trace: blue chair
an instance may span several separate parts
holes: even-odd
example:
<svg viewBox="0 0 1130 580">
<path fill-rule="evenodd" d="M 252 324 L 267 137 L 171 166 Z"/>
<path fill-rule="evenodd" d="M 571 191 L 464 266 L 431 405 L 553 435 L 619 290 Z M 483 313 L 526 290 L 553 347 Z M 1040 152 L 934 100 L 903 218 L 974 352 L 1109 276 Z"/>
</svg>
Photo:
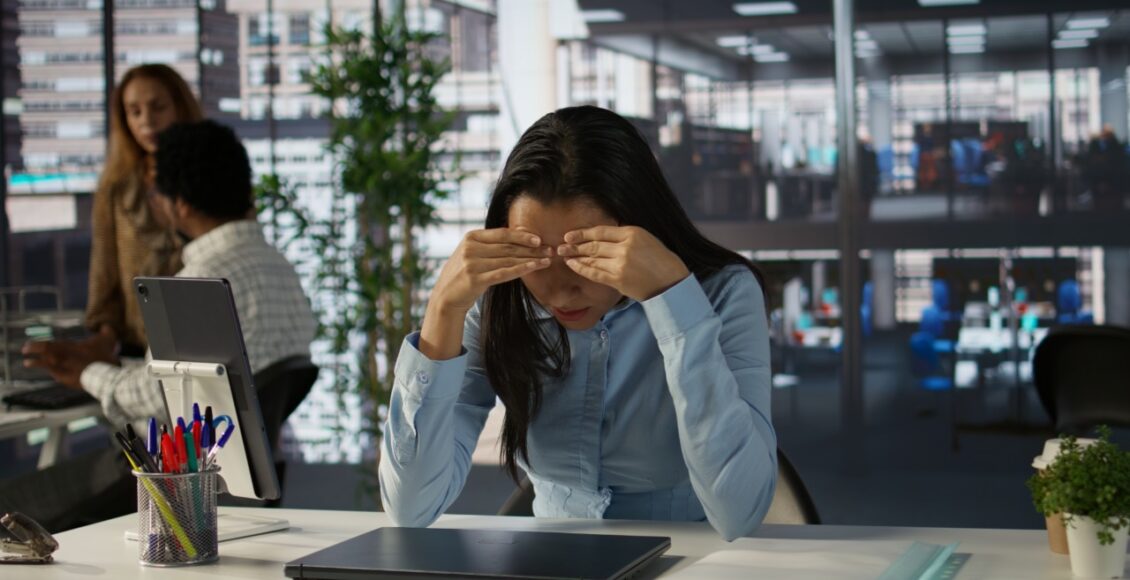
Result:
<svg viewBox="0 0 1130 580">
<path fill-rule="evenodd" d="M 920 331 L 913 334 L 910 340 L 910 344 L 912 355 L 912 370 L 921 388 L 931 391 L 951 390 L 954 386 L 953 378 L 945 374 L 938 351 L 934 348 L 935 338 L 930 332 Z"/>
<path fill-rule="evenodd" d="M 933 340 L 933 347 L 936 352 L 943 353 L 953 353 L 955 349 L 954 341 L 943 338 L 945 335 L 945 318 L 940 309 L 935 306 L 929 306 L 923 310 L 920 325 L 920 332 L 929 334 Z"/>
<path fill-rule="evenodd" d="M 1078 283 L 1074 280 L 1066 280 L 1061 282 L 1057 292 L 1057 322 L 1062 325 L 1090 325 L 1094 323 L 1092 312 L 1082 310 L 1082 299 Z"/>
<path fill-rule="evenodd" d="M 873 283 L 869 281 L 863 285 L 860 311 L 861 315 L 861 329 L 863 337 L 871 337 L 873 330 Z"/>
</svg>

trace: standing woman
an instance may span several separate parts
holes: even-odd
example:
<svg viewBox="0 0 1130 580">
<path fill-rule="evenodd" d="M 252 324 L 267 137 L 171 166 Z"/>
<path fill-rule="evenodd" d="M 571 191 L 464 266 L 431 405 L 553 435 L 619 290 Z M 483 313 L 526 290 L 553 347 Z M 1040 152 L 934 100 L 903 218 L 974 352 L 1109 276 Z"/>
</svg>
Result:
<svg viewBox="0 0 1130 580">
<path fill-rule="evenodd" d="M 174 123 L 198 121 L 202 118 L 201 109 L 183 77 L 164 64 L 146 64 L 128 70 L 112 95 L 110 106 L 111 130 L 109 149 L 93 207 L 93 232 L 88 301 L 86 315 L 87 327 L 101 336 L 110 337 L 121 343 L 124 353 L 142 355 L 147 344 L 138 303 L 132 288 L 132 279 L 139 275 L 174 275 L 180 268 L 180 242 L 172 230 L 158 219 L 153 206 L 157 134 Z"/>
<path fill-rule="evenodd" d="M 143 357 L 147 346 L 143 321 L 131 281 L 138 275 L 172 276 L 181 268 L 180 255 L 181 242 L 171 228 L 156 216 L 164 215 L 154 209 L 156 135 L 176 122 L 197 121 L 202 118 L 201 109 L 183 78 L 171 68 L 162 64 L 145 64 L 128 70 L 113 93 L 109 107 L 111 131 L 105 166 L 93 201 L 92 222 L 92 247 L 90 264 L 86 324 L 94 336 L 80 341 L 29 342 L 23 346 L 24 366 L 44 368 L 61 384 L 78 385 L 82 367 L 74 362 L 80 360 L 116 361 L 119 356 Z"/>
<path fill-rule="evenodd" d="M 483 423 L 498 397 L 506 407 L 501 450 L 512 477 L 521 466 L 534 486 L 536 516 L 707 521 L 727 540 L 748 534 L 760 524 L 773 498 L 776 475 L 776 436 L 771 424 L 768 327 L 762 287 L 752 263 L 707 239 L 694 226 L 672 192 L 646 142 L 629 122 L 614 113 L 593 107 L 575 107 L 545 115 L 523 135 L 508 158 L 489 205 L 485 229 L 469 233 L 445 265 L 430 296 L 421 332 L 406 338 L 398 359 L 379 469 L 383 505 L 398 525 L 423 526 L 432 523 L 460 494 Z"/>
</svg>

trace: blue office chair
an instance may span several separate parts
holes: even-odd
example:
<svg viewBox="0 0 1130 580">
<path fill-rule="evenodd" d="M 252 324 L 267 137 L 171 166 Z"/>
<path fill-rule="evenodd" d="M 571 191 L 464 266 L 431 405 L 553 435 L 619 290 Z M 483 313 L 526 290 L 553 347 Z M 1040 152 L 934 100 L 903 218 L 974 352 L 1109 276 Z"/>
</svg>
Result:
<svg viewBox="0 0 1130 580">
<path fill-rule="evenodd" d="M 952 389 L 954 385 L 952 378 L 945 372 L 938 352 L 934 344 L 936 340 L 932 334 L 926 331 L 920 331 L 913 334 L 910 340 L 910 344 L 912 356 L 912 371 L 921 388 L 931 391 L 939 391 Z"/>
<path fill-rule="evenodd" d="M 861 329 L 863 337 L 870 337 L 873 331 L 873 283 L 870 280 L 863 285 L 860 311 L 861 315 Z"/>
<path fill-rule="evenodd" d="M 1094 323 L 1092 312 L 1082 310 L 1082 299 L 1078 283 L 1074 280 L 1066 280 L 1061 282 L 1057 292 L 1057 322 L 1062 325 L 1090 325 Z"/>
<path fill-rule="evenodd" d="M 920 332 L 929 334 L 932 338 L 933 342 L 933 349 L 938 353 L 953 353 L 955 349 L 955 344 L 953 340 L 945 338 L 945 318 L 942 311 L 936 306 L 930 306 L 922 310 L 922 315 L 920 323 Z"/>
</svg>

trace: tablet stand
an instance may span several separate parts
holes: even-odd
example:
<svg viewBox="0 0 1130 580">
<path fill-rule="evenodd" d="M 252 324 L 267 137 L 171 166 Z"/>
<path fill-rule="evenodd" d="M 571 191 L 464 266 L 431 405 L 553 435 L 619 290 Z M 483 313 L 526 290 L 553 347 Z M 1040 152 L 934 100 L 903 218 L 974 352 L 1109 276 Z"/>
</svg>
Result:
<svg viewBox="0 0 1130 580">
<path fill-rule="evenodd" d="M 192 416 L 192 403 L 198 403 L 201 409 L 211 405 L 214 417 L 226 414 L 234 422 L 236 431 L 216 455 L 216 462 L 221 468 L 221 490 L 238 497 L 256 498 L 249 462 L 240 431 L 240 415 L 232 394 L 232 388 L 224 365 L 213 363 L 153 360 L 148 363 L 148 375 L 161 384 L 170 419 Z M 218 520 L 220 541 L 288 529 L 289 523 L 284 519 L 272 519 L 227 513 L 221 508 Z"/>
</svg>

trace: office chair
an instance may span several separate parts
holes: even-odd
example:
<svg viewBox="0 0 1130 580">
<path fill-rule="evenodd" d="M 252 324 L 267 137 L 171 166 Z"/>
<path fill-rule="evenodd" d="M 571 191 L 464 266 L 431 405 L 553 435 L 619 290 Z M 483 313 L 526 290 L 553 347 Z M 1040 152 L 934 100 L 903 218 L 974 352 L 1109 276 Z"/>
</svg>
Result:
<svg viewBox="0 0 1130 580">
<path fill-rule="evenodd" d="M 1038 395 L 1057 432 L 1083 434 L 1100 424 L 1130 427 L 1130 329 L 1111 326 L 1062 326 L 1052 328 L 1036 349 L 1033 361 L 1033 378 Z"/>
<path fill-rule="evenodd" d="M 282 426 L 297 407 L 306 397 L 316 381 L 319 370 L 307 356 L 298 355 L 290 357 L 276 362 L 255 374 L 253 379 L 256 386 L 263 419 L 270 447 L 275 457 L 275 463 L 281 488 L 284 483 L 286 467 L 285 461 L 279 458 L 279 439 Z M 267 507 L 278 507 L 281 501 L 281 497 L 277 500 L 270 500 L 266 503 Z"/>
<path fill-rule="evenodd" d="M 1093 316 L 1091 312 L 1082 310 L 1082 298 L 1078 283 L 1074 280 L 1066 280 L 1061 282 L 1057 291 L 1057 322 L 1062 325 L 1088 325 L 1093 324 Z"/>
<path fill-rule="evenodd" d="M 763 523 L 774 524 L 820 524 L 821 520 L 809 493 L 798 472 L 782 450 L 778 447 L 777 451 L 778 469 L 775 495 Z M 532 505 L 535 494 L 529 479 L 524 477 L 516 489 L 498 511 L 498 515 L 533 516 Z"/>
</svg>

